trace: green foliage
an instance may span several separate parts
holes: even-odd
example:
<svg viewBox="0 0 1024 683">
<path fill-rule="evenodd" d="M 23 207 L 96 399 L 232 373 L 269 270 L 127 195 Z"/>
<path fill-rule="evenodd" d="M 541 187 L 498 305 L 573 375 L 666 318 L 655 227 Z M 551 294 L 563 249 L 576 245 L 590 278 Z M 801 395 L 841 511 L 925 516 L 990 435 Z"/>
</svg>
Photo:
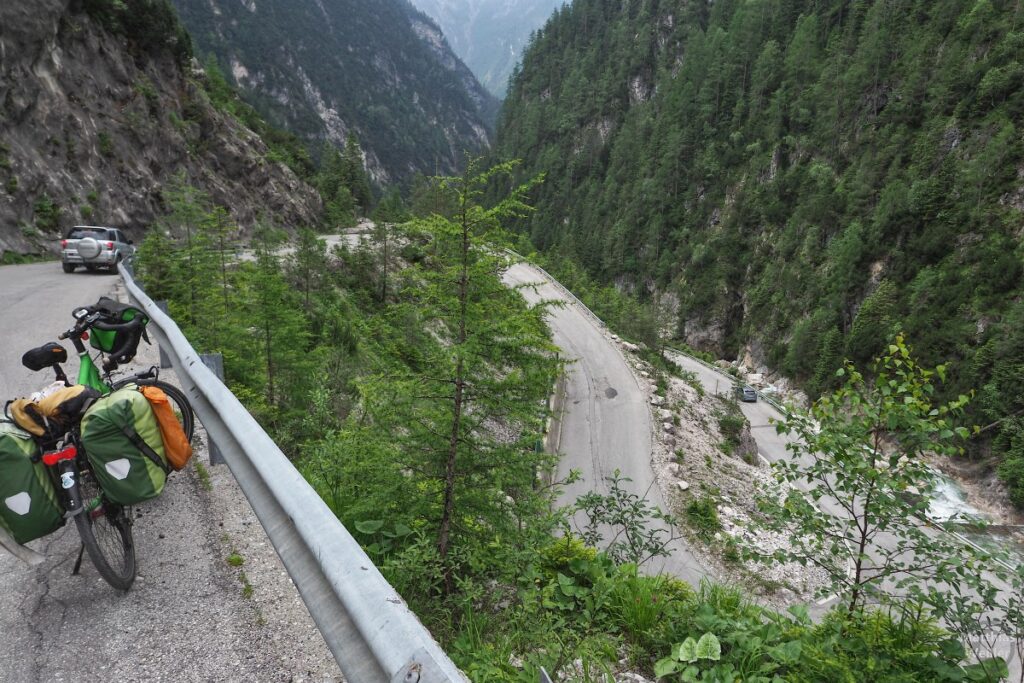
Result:
<svg viewBox="0 0 1024 683">
<path fill-rule="evenodd" d="M 687 503 L 686 512 L 687 518 L 698 534 L 707 540 L 715 533 L 722 529 L 717 510 L 717 502 L 714 497 L 705 494 Z"/>
<path fill-rule="evenodd" d="M 701 328 L 722 331 L 706 348 L 722 358 L 752 343 L 767 350 L 771 363 L 816 396 L 835 388 L 834 373 L 846 357 L 863 364 L 881 351 L 895 326 L 907 331 L 927 363 L 953 358 L 946 398 L 991 384 L 1015 356 L 1003 353 L 976 365 L 973 357 L 991 340 L 1020 339 L 1023 332 L 1013 319 L 1022 291 L 1019 191 L 1024 154 L 1019 122 L 1024 111 L 1020 9 L 1012 2 L 813 2 L 806 0 L 698 3 L 654 2 L 623 8 L 600 0 L 578 0 L 557 13 L 532 42 L 505 100 L 495 148 L 498 158 L 521 158 L 523 178 L 543 171 L 548 179 L 536 200 L 537 211 L 516 226 L 549 261 L 579 262 L 593 283 L 646 297 L 653 289 L 679 297 L 679 334 Z M 1001 423 L 971 447 L 973 454 L 1009 455 Z M 983 417 L 991 423 L 1015 411 L 1006 403 Z M 1002 470 L 1022 499 L 1011 464 Z M 969 408 L 981 420 L 983 403 Z"/>
<path fill-rule="evenodd" d="M 334 344 L 317 336 L 335 328 L 339 303 L 333 291 L 323 285 L 320 272 L 304 281 L 300 272 L 288 273 L 277 255 L 278 240 L 275 231 L 263 226 L 256 235 L 255 262 L 238 263 L 233 240 L 237 230 L 222 207 L 212 206 L 208 196 L 190 185 L 182 175 L 163 190 L 163 199 L 169 210 L 140 245 L 137 260 L 139 278 L 150 297 L 169 301 L 171 313 L 199 351 L 223 353 L 228 383 L 288 452 L 302 439 L 301 429 L 316 381 L 347 383 L 348 368 L 344 361 L 351 356 L 351 347 L 332 348 Z M 297 250 L 301 264 L 307 264 L 317 246 L 304 243 Z M 323 377 L 313 375 L 318 360 L 324 360 Z M 299 280 L 301 289 L 293 285 L 289 276 Z"/>
<path fill-rule="evenodd" d="M 970 432 L 958 423 L 970 398 L 964 394 L 946 404 L 936 399 L 937 383 L 946 379 L 946 366 L 927 370 L 916 363 L 901 335 L 875 363 L 870 380 L 849 363 L 837 373 L 845 381 L 838 390 L 817 400 L 809 414 L 792 412 L 778 426 L 779 433 L 789 433 L 792 457 L 773 464 L 778 490 L 764 492 L 758 503 L 763 516 L 754 526 L 790 537 L 789 547 L 765 554 L 754 542 L 746 544 L 750 558 L 768 563 L 789 562 L 816 566 L 829 577 L 820 593 L 837 596 L 850 616 L 860 613 L 867 604 L 899 605 L 909 596 L 925 607 L 928 618 L 940 619 L 966 642 L 987 627 L 982 614 L 1008 614 L 1007 593 L 995 588 L 1015 581 L 992 554 L 946 534 L 936 533 L 926 516 L 937 476 L 923 457 L 926 451 L 946 458 L 960 451 L 958 445 Z M 1011 619 L 991 628 L 1012 628 Z"/>
<path fill-rule="evenodd" d="M 325 202 L 325 223 L 336 228 L 346 228 L 354 226 L 356 214 L 364 215 L 368 213 L 373 200 L 369 177 L 365 169 L 363 153 L 354 135 L 349 135 L 344 151 L 340 151 L 332 145 L 326 145 L 321 152 L 321 167 L 313 180 Z M 394 211 L 396 216 L 401 216 L 401 199 L 396 190 L 392 191 L 388 206 L 384 210 L 384 216 Z"/>
<path fill-rule="evenodd" d="M 579 497 L 573 507 L 574 513 L 582 513 L 584 519 L 578 531 L 584 543 L 594 546 L 600 544 L 611 559 L 619 564 L 628 563 L 641 565 L 655 557 L 670 555 L 667 547 L 673 538 L 672 527 L 674 520 L 672 516 L 648 504 L 647 500 L 627 490 L 621 483 L 631 481 L 617 470 L 608 479 L 608 494 L 591 491 Z M 649 524 L 650 520 L 659 520 L 663 524 L 653 525 Z"/>
<path fill-rule="evenodd" d="M 175 9 L 168 0 L 82 0 L 83 9 L 110 32 L 125 37 L 135 53 L 157 55 L 163 52 L 170 54 L 183 67 L 192 56 L 192 44 L 189 35 L 179 21 Z"/>
<path fill-rule="evenodd" d="M 572 565 L 579 562 L 591 562 L 595 560 L 597 553 L 596 549 L 588 545 L 578 536 L 571 534 L 566 534 L 540 550 L 538 560 L 541 568 L 549 578 L 553 578 L 557 573 L 569 573 Z"/>
<path fill-rule="evenodd" d="M 331 252 L 312 230 L 298 231 L 289 254 L 281 257 L 275 232 L 264 227 L 254 238 L 254 262 L 235 260 L 232 240 L 235 230 L 224 213 L 182 179 L 163 192 L 169 213 L 140 246 L 138 273 L 151 296 L 169 299 L 172 312 L 199 350 L 223 352 L 230 386 L 288 453 L 299 456 L 298 467 L 457 662 L 474 680 L 533 681 L 541 665 L 561 679 L 571 675 L 575 662 L 595 680 L 616 670 L 624 652 L 631 667 L 650 676 L 655 659 L 669 655 L 712 680 L 778 675 L 795 681 L 854 680 L 866 669 L 879 680 L 966 680 L 965 652 L 921 615 L 877 616 L 861 611 L 812 626 L 803 611 L 783 615 L 749 604 L 739 590 L 705 583 L 698 592 L 673 578 L 641 575 L 635 562 L 653 554 L 664 538 L 648 529 L 657 513 L 612 481 L 611 494 L 581 499 L 575 509 L 551 511 L 558 487 L 540 486 L 537 475 L 552 464 L 532 447 L 545 421 L 545 401 L 557 368 L 543 322 L 544 308 L 529 309 L 517 292 L 502 288 L 493 244 L 506 210 L 524 211 L 520 194 L 494 206 L 477 204 L 484 174 L 450 181 L 467 221 L 436 217 L 390 234 L 421 258 L 415 265 L 392 262 L 392 286 L 384 302 L 376 296 L 382 263 L 373 247 Z M 464 380 L 483 391 L 467 397 L 458 433 L 452 429 L 460 358 Z M 555 536 L 576 513 L 589 517 L 600 534 Z M 439 543 L 450 471 L 454 471 L 448 548 Z M 485 425 L 500 421 L 516 438 L 495 439 Z M 451 434 L 460 435 L 453 469 L 449 469 Z M 714 500 L 707 496 L 702 510 L 714 516 Z M 240 571 L 244 596 L 255 590 Z M 678 658 L 688 637 L 694 650 Z M 470 285 L 462 298 L 459 283 Z"/>
<path fill-rule="evenodd" d="M 743 428 L 747 425 L 747 421 L 736 405 L 727 403 L 727 408 L 718 415 L 718 424 L 719 430 L 724 440 L 721 446 L 724 452 L 728 455 L 732 455 L 739 446 Z"/>
<path fill-rule="evenodd" d="M 112 138 L 109 133 L 102 131 L 97 135 L 97 146 L 100 154 L 106 157 L 109 157 L 113 155 L 113 143 Z"/>
<path fill-rule="evenodd" d="M 50 198 L 49 195 L 44 193 L 36 201 L 34 205 L 34 223 L 36 229 L 45 233 L 51 233 L 59 230 L 63 209 Z"/>
<path fill-rule="evenodd" d="M 705 583 L 697 597 L 693 615 L 685 625 L 686 638 L 674 643 L 668 655 L 655 664 L 655 674 L 665 680 L 768 683 L 779 681 L 905 682 L 995 680 L 995 676 L 984 678 L 977 665 L 968 665 L 963 647 L 932 621 L 909 609 L 897 611 L 865 610 L 850 616 L 835 610 L 827 614 L 820 624 L 813 625 L 805 607 L 793 607 L 786 613 L 777 613 L 745 603 L 737 591 Z"/>
<path fill-rule="evenodd" d="M 549 456 L 532 448 L 543 427 L 547 394 L 559 365 L 543 321 L 544 306 L 528 307 L 517 291 L 506 289 L 498 277 L 503 259 L 494 247 L 501 240 L 501 220 L 529 209 L 522 201 L 529 185 L 514 189 L 509 196 L 491 206 L 480 205 L 481 187 L 498 175 L 508 175 L 510 164 L 482 171 L 473 163 L 463 177 L 443 180 L 457 198 L 459 210 L 453 221 L 438 214 L 412 224 L 408 230 L 428 240 L 425 260 L 402 275 L 396 304 L 380 296 L 378 302 L 387 304 L 368 337 L 375 370 L 356 382 L 365 417 L 381 435 L 390 435 L 392 458 L 410 473 L 418 492 L 409 497 L 400 518 L 419 520 L 420 528 L 435 536 L 439 558 L 445 565 L 445 592 L 454 591 L 456 578 L 465 572 L 463 552 L 491 537 L 511 532 L 525 513 L 540 504 L 533 492 L 533 480 Z M 501 423 L 515 438 L 499 439 L 488 425 Z"/>
</svg>

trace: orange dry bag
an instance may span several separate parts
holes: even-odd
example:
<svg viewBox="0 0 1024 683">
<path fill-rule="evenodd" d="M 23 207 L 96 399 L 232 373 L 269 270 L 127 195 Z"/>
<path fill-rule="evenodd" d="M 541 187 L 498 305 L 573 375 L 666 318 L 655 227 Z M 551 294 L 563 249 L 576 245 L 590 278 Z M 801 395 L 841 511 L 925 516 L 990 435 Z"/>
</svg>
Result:
<svg viewBox="0 0 1024 683">
<path fill-rule="evenodd" d="M 186 466 L 193 453 L 192 448 L 179 421 L 175 415 L 165 393 L 159 388 L 155 386 L 142 386 L 138 388 L 149 402 L 159 425 L 168 464 L 175 470 L 181 470 Z"/>
</svg>

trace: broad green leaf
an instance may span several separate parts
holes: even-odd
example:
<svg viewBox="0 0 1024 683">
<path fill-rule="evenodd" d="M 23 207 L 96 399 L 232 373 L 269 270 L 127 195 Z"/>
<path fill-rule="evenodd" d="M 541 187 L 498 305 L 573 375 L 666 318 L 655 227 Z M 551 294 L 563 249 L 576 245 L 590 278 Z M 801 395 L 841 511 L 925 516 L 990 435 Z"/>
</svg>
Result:
<svg viewBox="0 0 1024 683">
<path fill-rule="evenodd" d="M 364 534 L 371 535 L 378 532 L 384 525 L 384 520 L 362 520 L 355 523 L 356 530 Z"/>
<path fill-rule="evenodd" d="M 697 642 L 691 637 L 687 637 L 679 646 L 678 660 L 691 663 L 696 662 L 698 658 L 697 653 Z"/>
<path fill-rule="evenodd" d="M 656 662 L 654 670 L 656 678 L 661 678 L 679 672 L 682 666 L 679 662 L 671 658 L 664 658 Z"/>
<path fill-rule="evenodd" d="M 699 659 L 705 659 L 715 661 L 721 660 L 721 647 L 719 639 L 711 632 L 704 634 L 697 643 L 695 655 Z"/>
</svg>

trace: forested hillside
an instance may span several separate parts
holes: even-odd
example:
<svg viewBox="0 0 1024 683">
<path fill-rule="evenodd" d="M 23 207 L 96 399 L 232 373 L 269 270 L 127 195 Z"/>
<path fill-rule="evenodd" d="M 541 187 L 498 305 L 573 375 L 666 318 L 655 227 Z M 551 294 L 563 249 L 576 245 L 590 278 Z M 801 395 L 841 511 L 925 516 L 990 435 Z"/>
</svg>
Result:
<svg viewBox="0 0 1024 683">
<path fill-rule="evenodd" d="M 977 388 L 971 418 L 982 425 L 1004 420 L 974 440 L 976 454 L 996 453 L 1018 503 L 1024 505 L 1024 312 L 1020 242 L 1024 223 L 1024 162 L 1019 123 L 1024 107 L 1024 15 L 1019 2 L 1007 0 L 720 0 L 711 4 L 679 0 L 577 1 L 558 12 L 533 43 L 511 88 L 499 125 L 497 149 L 502 156 L 524 158 L 524 175 L 546 172 L 537 211 L 523 227 L 538 247 L 579 261 L 598 280 L 679 306 L 671 321 L 677 337 L 699 348 L 732 358 L 749 353 L 755 363 L 793 378 L 815 395 L 829 386 L 843 356 L 862 364 L 879 352 L 893 331 L 901 328 L 927 364 L 951 359 L 953 394 Z"/>
<path fill-rule="evenodd" d="M 174 0 L 184 23 L 191 32 L 199 54 L 205 59 L 211 54 L 247 100 L 271 122 L 318 146 L 325 140 L 340 148 L 353 133 L 366 153 L 368 169 L 379 183 L 406 180 L 416 173 L 450 173 L 460 167 L 466 152 L 477 153 L 486 148 L 497 104 L 447 46 L 438 27 L 403 0 L 264 0 L 256 3 L 201 0 Z"/>
</svg>

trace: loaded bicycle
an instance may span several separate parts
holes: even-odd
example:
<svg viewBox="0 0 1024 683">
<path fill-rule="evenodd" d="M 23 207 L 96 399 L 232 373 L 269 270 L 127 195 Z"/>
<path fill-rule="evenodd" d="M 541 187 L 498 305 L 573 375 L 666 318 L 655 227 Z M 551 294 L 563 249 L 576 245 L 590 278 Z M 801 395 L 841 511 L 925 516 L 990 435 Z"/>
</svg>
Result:
<svg viewBox="0 0 1024 683">
<path fill-rule="evenodd" d="M 78 574 L 84 552 L 88 554 L 102 578 L 119 590 L 129 590 L 135 578 L 136 566 L 129 498 L 117 492 L 118 480 L 128 479 L 127 467 L 117 462 L 107 463 L 105 469 L 99 469 L 88 453 L 83 438 L 83 417 L 80 413 L 68 424 L 61 423 L 56 432 L 48 431 L 39 441 L 43 449 L 41 460 L 55 488 L 64 519 L 73 518 L 83 544 L 73 571 Z M 194 413 L 185 395 L 177 388 L 159 378 L 159 368 L 155 366 L 137 373 L 118 377 L 114 374 L 122 364 L 132 360 L 141 339 L 149 341 L 145 329 L 148 319 L 137 309 L 102 297 L 96 305 L 74 309 L 75 324 L 58 338 L 71 341 L 80 359 L 76 385 L 87 387 L 89 397 L 108 396 L 129 385 L 158 388 L 165 395 L 170 410 L 189 443 L 194 433 Z M 67 350 L 59 344 L 52 342 L 26 352 L 22 359 L 23 365 L 34 372 L 52 367 L 59 385 L 73 387 L 61 365 L 68 360 Z M 169 467 L 139 435 L 124 433 L 152 462 L 142 464 L 166 478 Z M 85 344 L 86 339 L 103 355 L 102 370 L 97 366 Z"/>
</svg>

